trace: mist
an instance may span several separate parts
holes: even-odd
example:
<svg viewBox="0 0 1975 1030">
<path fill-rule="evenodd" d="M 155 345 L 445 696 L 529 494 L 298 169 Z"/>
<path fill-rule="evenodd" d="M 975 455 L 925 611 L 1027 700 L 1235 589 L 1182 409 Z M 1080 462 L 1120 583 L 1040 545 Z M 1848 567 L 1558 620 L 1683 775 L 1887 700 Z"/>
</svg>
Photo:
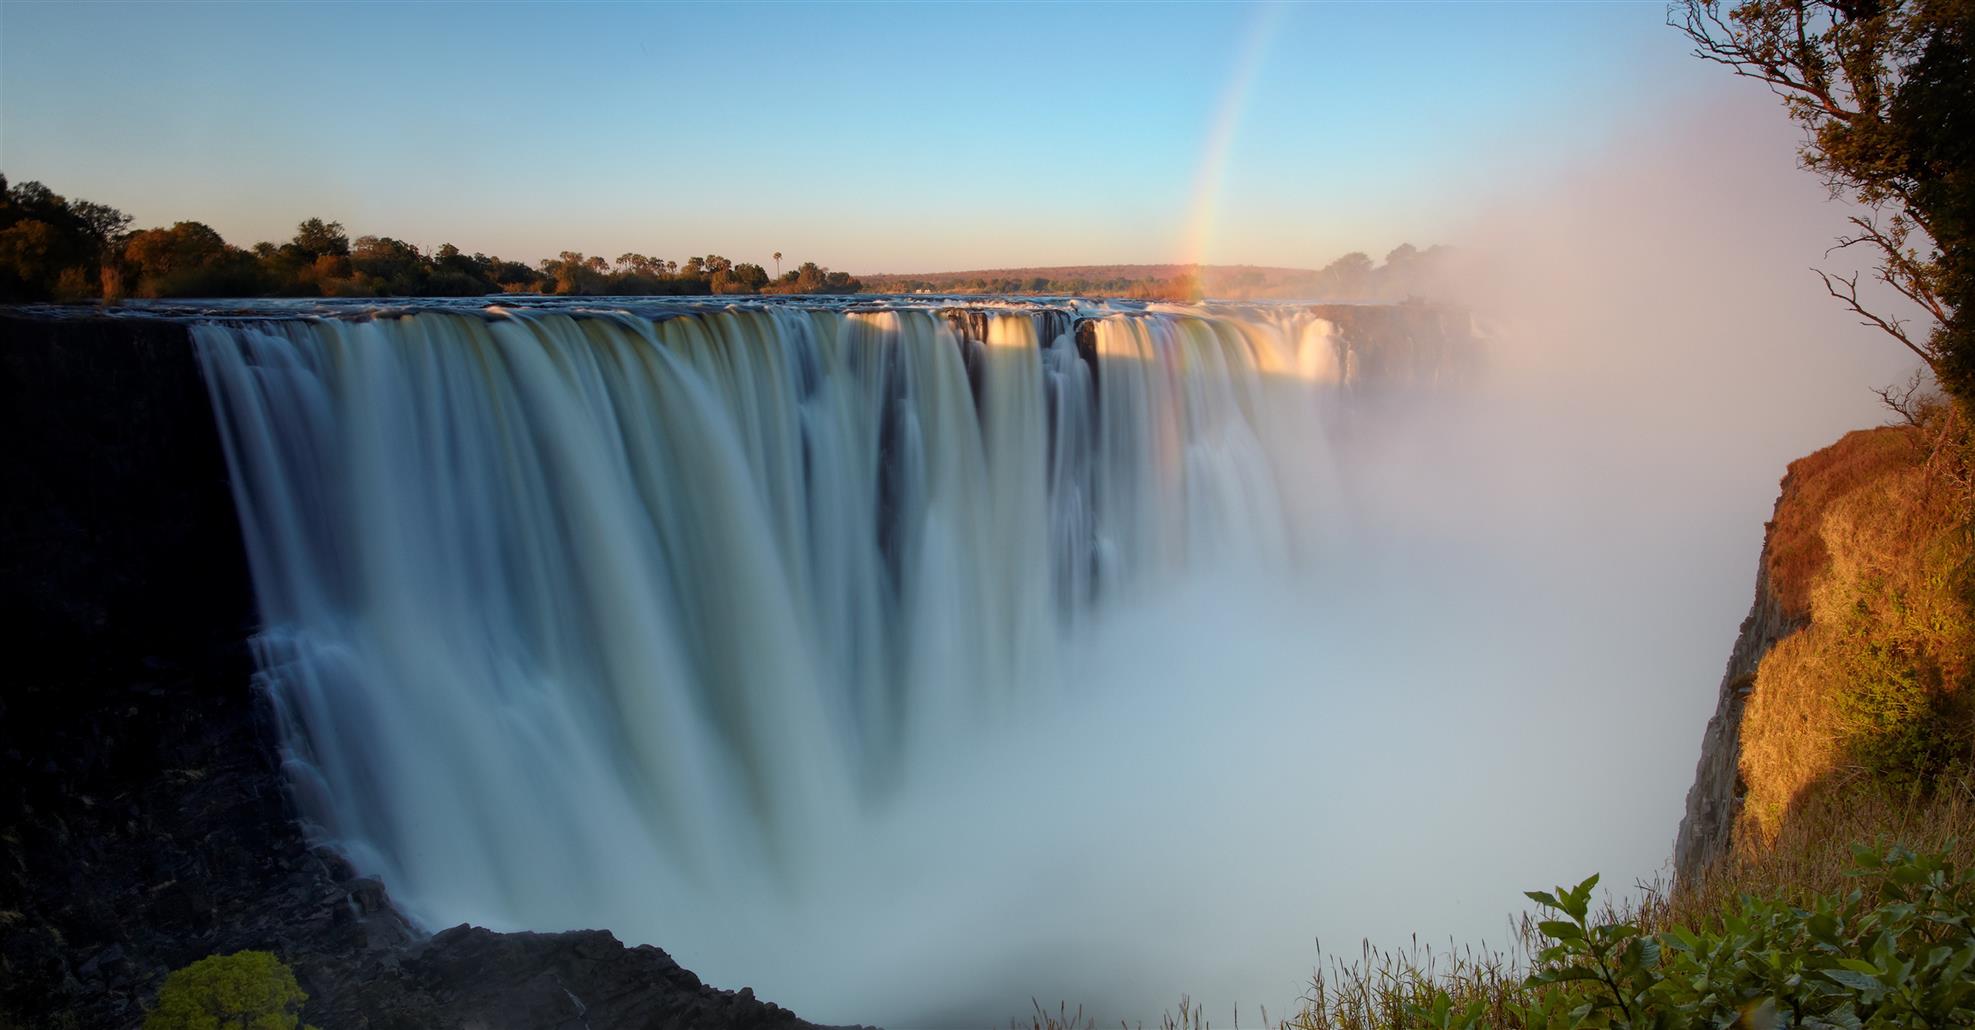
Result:
<svg viewBox="0 0 1975 1030">
<path fill-rule="evenodd" d="M 1321 561 L 1307 578 L 1250 569 L 1190 580 L 1101 615 L 1068 663 L 1058 699 L 997 728 L 939 778 L 915 782 L 854 853 L 810 870 L 829 884 L 828 901 L 734 921 L 735 941 L 672 937 L 687 964 L 738 977 L 819 1017 L 911 1026 L 982 1025 L 1065 1000 L 1099 1020 L 1151 1021 L 1188 993 L 1216 1020 L 1291 1012 L 1319 952 L 1355 954 L 1359 941 L 1479 944 L 1504 940 L 1523 891 L 1598 874 L 1621 895 L 1663 873 L 1727 652 L 1750 602 L 1763 526 L 1787 462 L 1887 416 L 1869 388 L 1905 378 L 1911 363 L 1827 299 L 1809 266 L 1846 267 L 1824 256 L 1844 211 L 1792 162 L 1795 135 L 1766 95 L 1751 89 L 1643 114 L 1609 154 L 1505 189 L 1465 231 L 1476 315 L 1490 333 L 1485 377 L 1462 391 L 1357 398 L 1332 415 L 1309 460 L 1334 466 L 1338 502 Z"/>
</svg>

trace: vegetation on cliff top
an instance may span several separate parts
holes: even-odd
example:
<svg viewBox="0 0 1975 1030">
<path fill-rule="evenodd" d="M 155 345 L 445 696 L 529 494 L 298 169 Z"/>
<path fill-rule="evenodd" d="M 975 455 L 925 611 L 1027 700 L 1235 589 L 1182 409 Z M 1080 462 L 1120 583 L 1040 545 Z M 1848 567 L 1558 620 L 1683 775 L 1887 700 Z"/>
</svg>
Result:
<svg viewBox="0 0 1975 1030">
<path fill-rule="evenodd" d="M 340 223 L 313 218 L 301 222 L 292 240 L 244 249 L 229 244 L 211 227 L 192 221 L 132 232 L 128 215 L 103 204 L 62 197 L 37 181 L 10 187 L 0 175 L 0 300 L 77 302 L 127 297 L 260 297 L 473 296 L 503 293 L 650 295 L 765 294 L 842 294 L 862 291 L 859 280 L 808 261 L 773 278 L 760 266 L 709 254 L 678 262 L 627 252 L 614 261 L 567 250 L 534 266 L 477 253 L 469 255 L 448 243 L 429 251 L 395 238 L 364 235 L 351 240 Z"/>
<path fill-rule="evenodd" d="M 1740 774 L 1746 793 L 1734 838 L 1742 852 L 1773 847 L 1787 822 L 1809 817 L 1809 810 L 1926 803 L 1942 793 L 1966 795 L 1972 787 L 1970 742 L 1975 740 L 1975 695 L 1966 688 L 1975 670 L 1975 544 L 1971 542 L 1966 426 L 1956 411 L 1935 407 L 1919 424 L 1860 432 L 1791 465 L 1765 557 L 1772 586 L 1790 616 L 1809 620 L 1761 660 L 1742 724 Z"/>
</svg>

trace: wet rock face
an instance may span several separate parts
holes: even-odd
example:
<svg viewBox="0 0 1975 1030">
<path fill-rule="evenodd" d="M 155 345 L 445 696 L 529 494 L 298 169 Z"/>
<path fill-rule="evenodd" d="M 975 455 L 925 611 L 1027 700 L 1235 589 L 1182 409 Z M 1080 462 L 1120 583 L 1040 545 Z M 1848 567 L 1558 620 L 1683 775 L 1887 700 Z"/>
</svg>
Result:
<svg viewBox="0 0 1975 1030">
<path fill-rule="evenodd" d="M 264 948 L 290 963 L 311 999 L 303 1015 L 317 1027 L 720 1027 L 805 1025 L 784 1010 L 704 985 L 655 947 L 625 948 L 604 932 L 505 935 L 464 927 L 427 938 L 391 907 L 385 884 L 357 877 L 342 856 L 306 840 L 279 770 L 274 718 L 244 643 L 256 619 L 224 464 L 199 368 L 184 326 L 159 320 L 29 318 L 0 316 L 0 619 L 9 627 L 6 676 L 0 678 L 0 1027 L 135 1027 L 167 972 L 210 954 Z"/>
<path fill-rule="evenodd" d="M 0 617 L 34 645 L 25 656 L 39 675 L 118 682 L 105 667 L 120 662 L 186 654 L 236 642 L 253 620 L 253 605 L 224 465 L 199 369 L 182 326 L 162 321 L 17 319 L 0 315 L 0 476 Z"/>
<path fill-rule="evenodd" d="M 204 943 L 257 920 L 256 906 L 241 901 L 303 888 L 310 854 L 289 822 L 267 739 L 266 717 L 248 687 L 253 667 L 242 640 L 252 617 L 252 600 L 210 414 L 199 418 L 205 391 L 182 327 L 167 324 L 5 319 L 0 324 L 0 480 L 0 616 L 16 632 L 0 697 L 1 917 L 10 922 L 0 951 L 0 1004 L 23 1015 L 65 1016 L 84 1026 L 121 1023 L 164 970 L 205 955 Z"/>
</svg>

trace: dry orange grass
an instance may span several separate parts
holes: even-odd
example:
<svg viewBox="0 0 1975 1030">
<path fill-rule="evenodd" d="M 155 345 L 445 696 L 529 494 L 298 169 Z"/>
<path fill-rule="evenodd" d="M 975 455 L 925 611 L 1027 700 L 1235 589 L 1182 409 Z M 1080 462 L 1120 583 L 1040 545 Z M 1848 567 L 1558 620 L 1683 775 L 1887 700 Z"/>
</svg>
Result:
<svg viewBox="0 0 1975 1030">
<path fill-rule="evenodd" d="M 1812 579 L 1826 566 L 1828 552 L 1822 535 L 1824 515 L 1831 504 L 1897 468 L 1918 465 L 1925 455 L 1926 444 L 1920 431 L 1912 427 L 1885 427 L 1848 433 L 1836 443 L 1789 464 L 1774 517 L 1770 524 L 1764 562 L 1770 581 L 1787 617 L 1800 618 L 1808 614 Z"/>
<path fill-rule="evenodd" d="M 1788 612 L 1809 616 L 1809 625 L 1778 644 L 1761 662 L 1741 727 L 1740 773 L 1747 793 L 1736 831 L 1738 847 L 1772 847 L 1813 785 L 1856 778 L 1859 772 L 1848 744 L 1857 731 L 1856 713 L 1847 708 L 1847 691 L 1857 690 L 1867 660 L 1916 669 L 1927 690 L 1952 691 L 1966 674 L 1965 661 L 1975 646 L 1960 583 L 1966 554 L 1961 490 L 1932 466 L 1935 438 L 1926 428 L 1892 427 L 1854 433 L 1791 466 L 1765 557 L 1772 585 Z"/>
<path fill-rule="evenodd" d="M 1741 728 L 1740 774 L 1747 791 L 1734 833 L 1737 843 L 1759 842 L 1765 848 L 1774 843 L 1792 803 L 1809 784 L 1832 771 L 1840 759 L 1834 685 L 1842 680 L 1842 671 L 1831 667 L 1828 651 L 1815 626 L 1784 639 L 1762 660 Z"/>
<path fill-rule="evenodd" d="M 1965 774 L 1940 786 L 1931 798 L 1919 804 L 1890 797 L 1857 780 L 1840 778 L 1812 785 L 1802 796 L 1775 838 L 1766 844 L 1744 841 L 1704 876 L 1677 885 L 1674 890 L 1649 893 L 1637 914 L 1644 928 L 1659 931 L 1678 927 L 1720 931 L 1722 914 L 1733 911 L 1735 900 L 1744 894 L 1805 904 L 1813 894 L 1843 894 L 1855 867 L 1853 845 L 1883 841 L 1897 842 L 1916 851 L 1949 853 L 1961 868 L 1975 864 L 1975 778 Z"/>
</svg>

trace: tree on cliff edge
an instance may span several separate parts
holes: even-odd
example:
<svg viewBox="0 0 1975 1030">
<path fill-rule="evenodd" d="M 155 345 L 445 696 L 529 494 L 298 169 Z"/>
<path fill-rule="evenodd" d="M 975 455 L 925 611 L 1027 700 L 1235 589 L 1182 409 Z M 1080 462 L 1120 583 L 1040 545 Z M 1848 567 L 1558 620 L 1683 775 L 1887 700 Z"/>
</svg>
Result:
<svg viewBox="0 0 1975 1030">
<path fill-rule="evenodd" d="M 1861 247 L 1874 254 L 1877 278 L 1925 310 L 1934 325 L 1925 331 L 1905 320 L 1870 309 L 1859 294 L 1858 277 L 1821 272 L 1826 289 L 1870 327 L 1880 329 L 1922 359 L 1941 386 L 1964 407 L 1975 406 L 1975 328 L 1960 317 L 1975 290 L 1975 56 L 1975 0 L 1742 0 L 1726 10 L 1719 0 L 1679 0 L 1670 20 L 1695 43 L 1695 55 L 1767 84 L 1806 133 L 1799 154 L 1803 167 L 1820 175 L 1834 196 L 1855 200 L 1862 208 L 1838 248 Z"/>
</svg>

